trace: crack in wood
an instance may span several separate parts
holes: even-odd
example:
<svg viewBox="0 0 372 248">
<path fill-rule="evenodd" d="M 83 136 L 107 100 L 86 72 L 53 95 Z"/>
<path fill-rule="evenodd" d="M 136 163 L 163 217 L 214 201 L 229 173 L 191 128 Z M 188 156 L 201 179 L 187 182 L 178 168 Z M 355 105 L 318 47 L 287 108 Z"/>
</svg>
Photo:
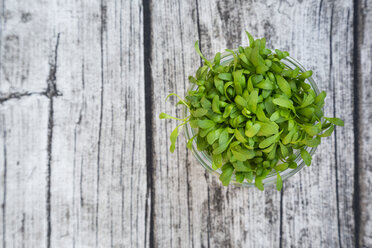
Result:
<svg viewBox="0 0 372 248">
<path fill-rule="evenodd" d="M 283 194 L 284 189 L 282 189 L 280 193 L 280 214 L 279 219 L 280 217 L 279 234 L 279 247 L 282 248 L 283 246 L 283 198 L 284 192 Z"/>
<path fill-rule="evenodd" d="M 24 97 L 35 95 L 44 95 L 44 92 L 32 92 L 34 93 L 28 92 L 13 92 L 15 93 L 10 93 L 5 95 L 0 93 L 0 104 L 1 104 L 7 101 L 14 99 L 20 99 Z"/>
<path fill-rule="evenodd" d="M 100 38 L 101 66 L 101 92 L 100 97 L 101 95 L 100 104 L 100 111 L 99 128 L 98 132 L 97 153 L 97 176 L 96 181 L 97 179 L 96 201 L 96 224 L 95 222 L 96 230 L 95 236 L 96 240 L 96 246 L 98 246 L 98 224 L 99 220 L 98 216 L 99 210 L 99 199 L 100 199 L 99 195 L 100 171 L 100 157 L 101 147 L 102 129 L 103 113 L 104 91 L 104 61 L 103 54 L 104 56 L 103 43 L 103 36 L 105 31 L 106 33 L 107 15 L 107 6 L 103 4 L 105 3 L 101 0 L 100 6 L 101 16 Z"/>
<path fill-rule="evenodd" d="M 51 91 L 47 90 L 46 91 L 36 92 L 14 92 L 6 94 L 2 93 L 0 93 L 0 104 L 2 104 L 8 101 L 13 100 L 18 100 L 22 99 L 26 97 L 35 96 L 45 96 L 49 98 L 51 93 Z M 59 91 L 57 90 L 53 93 L 53 97 L 56 97 L 64 95 Z"/>
<path fill-rule="evenodd" d="M 341 238 L 340 219 L 340 212 L 339 208 L 340 200 L 339 202 L 338 177 L 338 161 L 337 146 L 338 148 L 337 141 L 337 129 L 335 129 L 334 134 L 335 138 L 334 141 L 335 163 L 335 170 L 336 196 L 336 200 L 337 224 L 338 222 L 337 229 L 337 233 L 339 245 L 341 248 L 342 244 Z M 336 87 L 335 84 L 335 80 L 332 80 L 333 66 L 333 53 L 332 55 L 333 47 L 333 31 L 334 9 L 334 5 L 332 4 L 330 20 L 329 42 L 330 60 L 329 69 L 330 67 L 329 78 L 329 82 L 332 83 L 333 90 L 335 91 Z M 336 104 L 335 95 L 332 99 L 334 108 L 333 109 L 333 116 L 336 116 Z"/>
<path fill-rule="evenodd" d="M 152 74 L 151 64 L 152 58 L 152 38 L 151 33 L 152 29 L 151 10 L 151 0 L 143 0 L 143 13 L 144 57 L 144 63 L 145 99 L 145 114 L 146 150 L 146 167 L 147 181 L 146 196 L 145 219 L 145 247 L 147 247 L 147 231 L 149 236 L 148 241 L 149 247 L 155 247 L 155 234 L 154 228 L 155 216 L 154 212 L 155 208 L 155 192 L 153 174 L 154 169 L 153 162 L 153 149 L 154 139 L 152 131 L 153 129 L 153 122 L 152 118 L 153 114 L 153 104 L 152 93 L 153 89 Z M 147 222 L 149 217 L 149 224 Z"/>
<path fill-rule="evenodd" d="M 359 143 L 363 139 L 359 130 L 361 124 L 360 119 L 360 115 L 359 110 L 361 109 L 361 105 L 358 98 L 362 97 L 361 88 L 358 87 L 361 81 L 359 77 L 363 76 L 361 70 L 360 46 L 363 39 L 358 36 L 363 33 L 364 16 L 360 4 L 359 0 L 354 0 L 353 3 L 353 48 L 353 63 L 354 67 L 353 76 L 353 97 L 354 109 L 353 113 L 354 129 L 354 189 L 353 204 L 352 206 L 354 214 L 354 227 L 355 225 L 354 235 L 355 239 L 354 244 L 355 248 L 360 248 L 362 242 L 363 232 L 360 236 L 361 227 L 361 212 L 362 210 L 360 205 L 361 199 L 360 187 L 359 174 L 359 167 L 360 163 L 359 158 L 361 157 Z"/>
<path fill-rule="evenodd" d="M 2 215 L 2 231 L 3 241 L 2 243 L 4 248 L 6 247 L 6 216 L 7 218 L 6 210 L 7 182 L 7 158 L 6 139 L 6 131 L 4 128 L 3 135 L 3 142 L 4 142 L 3 146 L 3 150 L 4 162 L 3 160 L 4 166 L 4 171 L 3 178 L 4 182 L 3 193 Z M 3 121 L 3 125 L 5 128 L 4 119 Z"/>
<path fill-rule="evenodd" d="M 51 58 L 49 75 L 47 79 L 47 90 L 45 94 L 49 99 L 48 127 L 47 144 L 47 174 L 46 179 L 47 183 L 46 202 L 47 224 L 47 236 L 46 245 L 48 248 L 51 247 L 51 235 L 52 231 L 51 220 L 51 185 L 52 149 L 52 145 L 54 122 L 54 97 L 60 95 L 57 89 L 56 81 L 57 81 L 56 75 L 57 71 L 58 48 L 59 46 L 60 33 L 58 33 L 54 50 L 54 57 Z"/>
</svg>

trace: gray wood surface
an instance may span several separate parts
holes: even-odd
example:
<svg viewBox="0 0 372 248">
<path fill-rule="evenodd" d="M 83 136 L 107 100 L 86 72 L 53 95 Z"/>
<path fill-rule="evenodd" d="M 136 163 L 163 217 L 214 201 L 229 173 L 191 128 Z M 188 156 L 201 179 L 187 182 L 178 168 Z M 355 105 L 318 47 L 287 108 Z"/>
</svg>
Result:
<svg viewBox="0 0 372 248">
<path fill-rule="evenodd" d="M 372 2 L 359 0 L 327 1 L 320 0 L 300 1 L 214 1 L 210 0 L 176 1 L 124 1 L 20 1 L 0 0 L 0 247 L 372 247 L 372 151 L 372 135 L 369 126 L 372 120 L 372 65 Z M 157 119 L 160 112 L 181 116 L 181 108 L 175 106 L 177 99 L 164 100 L 169 93 L 176 92 L 183 97 L 189 85 L 187 77 L 195 72 L 201 62 L 194 49 L 194 42 L 199 39 L 203 53 L 209 58 L 216 52 L 246 44 L 245 29 L 258 37 L 266 37 L 268 46 L 287 50 L 307 68 L 314 71 L 314 78 L 320 89 L 328 92 L 325 115 L 341 117 L 345 122 L 345 126 L 323 141 L 314 157 L 312 166 L 303 170 L 285 182 L 281 193 L 269 186 L 264 192 L 253 189 L 221 186 L 218 179 L 206 172 L 186 148 L 184 138 L 180 136 L 175 153 L 169 153 L 169 135 L 176 125 L 175 121 Z"/>
</svg>

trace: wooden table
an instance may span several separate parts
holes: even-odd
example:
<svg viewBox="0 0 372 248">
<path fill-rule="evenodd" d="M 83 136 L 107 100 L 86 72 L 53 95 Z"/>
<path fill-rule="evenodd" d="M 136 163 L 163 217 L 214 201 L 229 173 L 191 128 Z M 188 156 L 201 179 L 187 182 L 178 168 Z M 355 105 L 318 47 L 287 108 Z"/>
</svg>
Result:
<svg viewBox="0 0 372 248">
<path fill-rule="evenodd" d="M 372 2 L 368 0 L 325 1 L 321 0 L 251 1 L 174 1 L 166 0 L 142 1 L 138 0 L 64 1 L 0 0 L 0 199 L 1 203 L 0 226 L 1 247 L 280 247 L 372 247 L 372 135 L 370 126 L 372 121 Z M 313 164 L 285 182 L 281 193 L 270 187 L 263 192 L 253 189 L 221 186 L 217 178 L 205 172 L 185 146 L 184 138 L 180 137 L 175 153 L 169 154 L 169 135 L 176 123 L 157 119 L 160 112 L 181 116 L 181 109 L 175 107 L 176 100 L 164 101 L 166 95 L 174 91 L 183 97 L 189 84 L 187 76 L 193 74 L 201 62 L 194 49 L 194 42 L 199 39 L 202 50 L 208 58 L 218 51 L 248 44 L 245 29 L 258 37 L 266 37 L 268 46 L 287 50 L 307 68 L 312 69 L 319 88 L 328 92 L 325 111 L 326 116 L 339 116 L 345 121 L 345 126 L 323 141 L 313 160 Z"/>
</svg>

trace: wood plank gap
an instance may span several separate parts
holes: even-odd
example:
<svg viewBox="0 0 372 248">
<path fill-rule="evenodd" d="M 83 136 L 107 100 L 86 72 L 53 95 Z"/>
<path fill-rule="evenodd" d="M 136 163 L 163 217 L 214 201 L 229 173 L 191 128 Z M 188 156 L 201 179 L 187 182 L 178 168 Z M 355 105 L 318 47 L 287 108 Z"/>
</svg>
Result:
<svg viewBox="0 0 372 248">
<path fill-rule="evenodd" d="M 361 106 L 359 101 L 359 97 L 362 97 L 359 87 L 360 79 L 359 81 L 359 76 L 361 76 L 360 65 L 360 48 L 359 31 L 363 31 L 363 28 L 359 24 L 359 19 L 358 14 L 361 10 L 359 0 L 353 0 L 353 40 L 354 38 L 353 46 L 353 61 L 354 69 L 353 73 L 354 109 L 353 113 L 354 129 L 354 191 L 353 204 L 354 218 L 355 232 L 354 236 L 355 240 L 355 247 L 358 248 L 360 247 L 360 234 L 359 236 L 361 220 L 360 197 L 359 172 L 359 155 L 360 157 L 359 141 L 364 137 L 360 137 L 360 131 L 359 133 L 360 124 L 359 120 L 360 116 L 359 111 Z"/>
<path fill-rule="evenodd" d="M 47 138 L 47 175 L 46 179 L 47 183 L 46 200 L 47 227 L 47 235 L 46 246 L 49 248 L 51 245 L 51 234 L 52 230 L 51 223 L 51 175 L 52 153 L 52 141 L 53 137 L 54 117 L 54 97 L 59 95 L 57 89 L 56 82 L 57 78 L 56 77 L 57 69 L 58 49 L 59 45 L 60 33 L 58 33 L 55 47 L 54 52 L 54 56 L 51 60 L 50 65 L 50 69 L 47 81 L 47 88 L 46 95 L 49 99 L 48 127 Z"/>
<path fill-rule="evenodd" d="M 284 192 L 283 188 L 280 193 L 280 219 L 279 236 L 279 247 L 282 248 L 282 241 L 283 237 L 282 239 L 283 229 L 283 193 L 284 195 L 283 190 Z"/>
<path fill-rule="evenodd" d="M 96 193 L 96 218 L 95 222 L 96 230 L 95 229 L 96 246 L 98 246 L 98 228 L 99 202 L 99 194 L 100 172 L 100 157 L 102 130 L 103 111 L 104 93 L 104 61 L 103 54 L 104 56 L 103 45 L 103 35 L 105 31 L 106 33 L 107 11 L 107 7 L 108 6 L 104 5 L 103 0 L 101 0 L 100 7 L 101 24 L 100 27 L 100 44 L 101 66 L 101 80 L 100 111 L 99 128 L 98 132 L 97 153 L 97 179 L 96 177 L 97 182 Z"/>
<path fill-rule="evenodd" d="M 145 214 L 145 218 L 146 224 L 149 217 L 149 227 L 145 226 L 145 247 L 147 247 L 147 229 L 149 233 L 149 247 L 155 247 L 154 225 L 155 193 L 153 174 L 154 169 L 153 166 L 153 146 L 154 142 L 153 133 L 153 101 L 152 97 L 153 93 L 152 70 L 151 68 L 152 54 L 152 31 L 151 8 L 151 0 L 143 0 L 143 20 L 144 58 L 144 62 L 145 106 L 145 117 L 146 125 L 145 123 L 146 141 L 146 158 L 147 178 L 146 205 Z"/>
<path fill-rule="evenodd" d="M 6 130 L 4 130 L 3 135 L 3 143 L 4 141 L 3 147 L 3 151 L 4 157 L 3 161 L 4 167 L 4 173 L 3 178 L 4 182 L 3 195 L 2 214 L 2 226 L 3 230 L 2 231 L 3 239 L 2 243 L 4 248 L 6 247 L 6 206 L 7 186 L 7 158 L 6 139 Z M 3 125 L 5 128 L 5 124 L 3 119 Z"/>
<path fill-rule="evenodd" d="M 210 198 L 210 186 L 208 183 L 209 174 L 208 176 L 207 173 L 208 173 L 206 170 L 204 175 L 207 183 L 207 196 L 208 208 L 207 227 L 207 242 L 208 248 L 212 245 L 210 245 L 211 233 L 211 217 Z M 196 10 L 197 28 L 197 32 L 198 36 L 199 46 L 200 51 L 202 50 L 201 47 L 202 47 L 201 36 L 200 20 L 199 13 L 199 7 L 198 0 L 195 1 L 196 5 Z M 203 61 L 201 57 L 199 58 L 200 62 L 200 66 L 203 66 Z"/>
<path fill-rule="evenodd" d="M 201 50 L 201 33 L 200 24 L 199 11 L 198 0 L 196 0 L 196 10 L 197 26 L 198 36 L 199 46 L 200 52 Z M 200 59 L 200 66 L 204 65 L 203 64 L 202 58 L 198 58 Z"/>
<path fill-rule="evenodd" d="M 339 247 L 343 247 L 341 245 L 341 232 L 340 221 L 339 200 L 339 195 L 338 184 L 339 186 L 338 177 L 338 173 L 337 146 L 337 127 L 334 132 L 335 139 L 334 139 L 335 161 L 335 172 L 336 192 L 336 200 L 337 208 L 336 206 L 337 218 L 337 233 L 338 237 Z M 333 33 L 334 5 L 332 4 L 331 14 L 330 21 L 329 42 L 330 60 L 329 69 L 330 67 L 329 78 L 330 83 L 332 79 L 333 65 L 333 56 L 332 51 L 333 47 L 332 45 L 333 41 L 332 37 Z M 335 95 L 332 99 L 334 108 L 333 109 L 333 116 L 336 117 L 336 107 Z M 333 90 L 335 90 L 336 86 L 335 87 L 335 82 L 333 79 L 332 87 L 333 85 Z"/>
</svg>

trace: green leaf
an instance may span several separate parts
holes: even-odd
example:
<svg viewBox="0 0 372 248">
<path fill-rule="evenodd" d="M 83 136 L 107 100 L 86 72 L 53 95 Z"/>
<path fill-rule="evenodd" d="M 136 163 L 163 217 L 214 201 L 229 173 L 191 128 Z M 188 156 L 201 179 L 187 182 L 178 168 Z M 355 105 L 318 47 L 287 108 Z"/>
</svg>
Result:
<svg viewBox="0 0 372 248">
<path fill-rule="evenodd" d="M 276 187 L 277 191 L 281 191 L 283 184 L 282 179 L 278 171 L 277 174 L 277 178 Z"/>
<path fill-rule="evenodd" d="M 289 161 L 289 165 L 288 168 L 292 169 L 296 169 L 298 165 L 297 164 L 296 162 L 291 161 L 290 163 Z"/>
<path fill-rule="evenodd" d="M 223 130 L 224 129 L 216 129 L 208 133 L 207 138 L 207 142 L 211 145 L 218 139 L 219 139 L 220 136 Z"/>
<path fill-rule="evenodd" d="M 198 120 L 198 126 L 203 129 L 208 129 L 214 126 L 215 126 L 216 123 L 214 121 L 207 119 L 203 119 L 205 120 Z"/>
<path fill-rule="evenodd" d="M 238 129 L 235 129 L 235 136 L 237 140 L 243 143 L 246 143 L 247 141 Z"/>
<path fill-rule="evenodd" d="M 160 113 L 159 115 L 159 119 L 173 119 L 183 121 L 183 119 L 178 119 L 180 118 L 173 117 L 165 113 Z"/>
<path fill-rule="evenodd" d="M 283 171 L 287 169 L 289 165 L 288 163 L 282 163 L 277 165 L 273 168 L 277 171 Z"/>
<path fill-rule="evenodd" d="M 270 117 L 270 121 L 274 122 L 280 118 L 280 111 L 278 110 L 274 112 Z"/>
<path fill-rule="evenodd" d="M 214 84 L 219 93 L 222 95 L 224 94 L 224 81 L 218 78 L 218 76 L 215 76 L 214 79 Z"/>
<path fill-rule="evenodd" d="M 219 107 L 219 97 L 220 96 L 216 95 L 213 97 L 212 104 L 212 110 L 216 113 L 221 114 Z"/>
<path fill-rule="evenodd" d="M 234 61 L 234 65 L 233 70 L 235 71 L 238 61 L 238 59 L 234 51 L 230 49 L 226 49 L 227 52 L 229 52 L 233 55 Z"/>
<path fill-rule="evenodd" d="M 256 68 L 256 73 L 262 74 L 263 73 L 264 73 L 269 70 L 269 67 L 264 64 L 260 63 L 262 64 L 259 64 Z"/>
<path fill-rule="evenodd" d="M 210 101 L 204 96 L 203 96 L 200 101 L 201 104 L 204 109 L 211 109 L 212 105 Z"/>
<path fill-rule="evenodd" d="M 234 81 L 234 85 L 236 92 L 237 95 L 242 95 L 242 88 L 241 83 L 243 70 L 240 70 L 232 72 L 232 74 Z"/>
<path fill-rule="evenodd" d="M 270 121 L 266 116 L 263 110 L 260 105 L 257 105 L 256 111 L 256 115 L 258 120 L 264 122 L 268 122 Z"/>
<path fill-rule="evenodd" d="M 303 100 L 300 106 L 300 108 L 303 108 L 308 106 L 314 102 L 314 98 L 310 93 L 309 95 L 305 95 Z"/>
<path fill-rule="evenodd" d="M 260 131 L 256 134 L 259 136 L 269 136 L 278 133 L 279 127 L 275 122 L 266 122 L 268 123 L 262 122 L 256 122 L 262 127 L 258 130 Z"/>
<path fill-rule="evenodd" d="M 294 108 L 293 104 L 290 100 L 283 98 L 276 98 L 272 100 L 274 104 L 282 107 L 287 108 L 294 110 Z"/>
<path fill-rule="evenodd" d="M 176 96 L 178 99 L 179 97 L 179 99 L 183 104 L 189 108 L 190 107 L 178 94 L 174 93 L 170 93 L 166 98 L 165 101 L 167 101 L 167 99 L 171 96 Z"/>
<path fill-rule="evenodd" d="M 256 46 L 254 47 L 253 48 L 250 55 L 250 60 L 252 64 L 256 67 L 260 64 L 259 59 L 260 61 L 259 56 L 260 58 L 259 53 L 259 47 Z"/>
<path fill-rule="evenodd" d="M 257 123 L 253 125 L 247 130 L 246 130 L 245 134 L 246 136 L 251 138 L 252 137 L 256 135 L 260 130 L 261 126 L 261 125 Z"/>
<path fill-rule="evenodd" d="M 240 172 L 237 172 L 235 173 L 236 179 L 237 182 L 242 183 L 243 182 L 245 177 L 244 173 Z"/>
<path fill-rule="evenodd" d="M 253 47 L 254 42 L 254 38 L 253 37 L 250 33 L 246 31 L 246 34 L 249 40 L 250 47 Z"/>
<path fill-rule="evenodd" d="M 230 114 L 232 110 L 234 107 L 234 105 L 229 105 L 227 106 L 226 106 L 223 114 L 223 118 L 226 119 L 229 115 L 230 117 Z"/>
<path fill-rule="evenodd" d="M 233 77 L 232 79 L 232 74 L 230 73 L 220 73 L 218 76 L 218 78 L 223 80 L 226 81 L 232 81 Z"/>
<path fill-rule="evenodd" d="M 279 143 L 281 152 L 283 156 L 283 158 L 287 157 L 289 153 L 288 148 L 280 142 Z"/>
<path fill-rule="evenodd" d="M 187 148 L 191 150 L 192 150 L 192 147 L 193 141 L 197 135 L 195 135 L 187 141 Z"/>
<path fill-rule="evenodd" d="M 281 91 L 289 97 L 291 97 L 291 88 L 288 82 L 281 76 L 277 74 L 278 75 L 274 75 L 276 76 L 276 80 L 279 87 Z"/>
<path fill-rule="evenodd" d="M 259 190 L 264 191 L 264 186 L 262 182 L 263 178 L 261 177 L 256 177 L 255 180 L 255 185 Z"/>
<path fill-rule="evenodd" d="M 312 159 L 311 155 L 308 152 L 308 151 L 302 148 L 301 151 L 301 156 L 307 166 L 310 166 Z"/>
<path fill-rule="evenodd" d="M 311 77 L 312 75 L 312 71 L 310 70 L 308 71 L 306 71 L 302 73 L 300 77 L 301 79 L 305 79 Z"/>
<path fill-rule="evenodd" d="M 220 64 L 220 60 L 221 54 L 220 52 L 217 52 L 214 58 L 214 64 L 219 65 Z"/>
<path fill-rule="evenodd" d="M 232 148 L 231 151 L 236 159 L 240 161 L 246 161 L 246 160 L 254 157 L 255 156 L 255 152 L 251 150 L 248 150 L 240 147 L 240 146 L 236 146 Z"/>
<path fill-rule="evenodd" d="M 334 129 L 335 126 L 333 125 L 332 124 L 329 128 L 320 135 L 318 136 L 321 137 L 328 137 L 333 133 Z"/>
<path fill-rule="evenodd" d="M 267 147 L 266 149 L 262 150 L 260 150 L 264 153 L 269 153 L 276 147 L 276 143 L 273 143 L 273 144 Z"/>
<path fill-rule="evenodd" d="M 282 143 L 285 145 L 286 145 L 291 142 L 291 141 L 293 137 L 296 132 L 296 130 L 292 130 L 282 139 Z"/>
<path fill-rule="evenodd" d="M 323 90 L 320 94 L 315 97 L 314 102 L 316 105 L 321 106 L 324 104 L 324 100 L 326 96 L 326 92 L 324 91 Z"/>
<path fill-rule="evenodd" d="M 207 60 L 201 52 L 199 46 L 199 41 L 196 41 L 195 43 L 195 47 L 194 45 L 196 51 L 199 55 L 204 61 L 207 66 L 211 68 L 212 68 L 212 66 L 211 62 Z"/>
<path fill-rule="evenodd" d="M 263 185 L 262 180 L 266 178 L 266 177 L 270 172 L 270 170 L 264 170 L 261 175 L 257 176 L 256 174 L 255 183 L 256 187 L 260 190 L 262 191 L 264 190 L 264 186 Z"/>
<path fill-rule="evenodd" d="M 254 90 L 253 90 L 249 96 L 248 103 L 247 102 L 248 108 L 251 112 L 255 113 L 256 111 L 258 100 L 258 91 Z"/>
<path fill-rule="evenodd" d="M 242 96 L 238 95 L 235 97 L 235 103 L 243 107 L 246 107 L 247 106 L 247 102 Z"/>
<path fill-rule="evenodd" d="M 170 136 L 171 145 L 170 148 L 170 152 L 173 153 L 175 149 L 175 144 L 177 140 L 178 134 L 179 136 L 178 130 L 179 126 L 177 126 L 172 132 Z"/>
<path fill-rule="evenodd" d="M 225 143 L 219 146 L 215 149 L 213 151 L 213 155 L 217 155 L 220 154 L 226 150 L 229 144 L 230 143 Z"/>
<path fill-rule="evenodd" d="M 250 76 L 247 83 L 247 88 L 249 93 L 251 93 L 254 89 L 252 81 L 252 77 L 254 76 Z"/>
<path fill-rule="evenodd" d="M 327 120 L 330 122 L 335 125 L 340 126 L 344 126 L 344 121 L 339 118 L 335 118 L 325 117 L 323 118 Z"/>
<path fill-rule="evenodd" d="M 272 90 L 274 90 L 276 88 L 274 84 L 275 83 L 273 83 L 268 79 L 270 78 L 267 78 L 263 81 L 262 81 L 255 86 L 261 89 Z"/>
<path fill-rule="evenodd" d="M 192 116 L 197 117 L 201 117 L 207 114 L 208 112 L 208 110 L 203 108 L 200 108 L 196 109 L 197 110 L 191 112 L 192 114 Z"/>
<path fill-rule="evenodd" d="M 212 158 L 212 167 L 215 171 L 216 170 L 222 166 L 223 161 L 222 156 L 221 154 L 216 154 L 218 155 L 213 155 Z"/>
<path fill-rule="evenodd" d="M 321 130 L 321 125 L 307 126 L 309 125 L 304 125 L 303 124 L 302 129 L 311 136 L 314 136 L 318 134 Z"/>
<path fill-rule="evenodd" d="M 252 169 L 249 167 L 245 165 L 246 164 L 241 161 L 237 161 L 233 163 L 233 165 L 236 171 L 239 172 L 250 172 Z"/>
<path fill-rule="evenodd" d="M 259 144 L 259 148 L 263 149 L 264 148 L 265 148 L 278 141 L 280 133 L 279 133 L 277 134 L 276 134 L 265 139 L 261 142 Z"/>
<path fill-rule="evenodd" d="M 219 178 L 222 183 L 224 186 L 228 186 L 230 182 L 234 169 L 234 167 L 229 163 L 227 164 L 226 164 L 221 168 L 222 172 Z"/>
<path fill-rule="evenodd" d="M 252 78 L 252 83 L 255 85 L 262 81 L 263 79 L 263 75 L 259 74 L 255 75 L 253 75 Z"/>
<path fill-rule="evenodd" d="M 221 145 L 228 142 L 229 138 L 229 135 L 228 130 L 226 127 L 221 133 L 219 139 L 219 145 Z"/>
<path fill-rule="evenodd" d="M 204 151 L 208 146 L 208 144 L 205 138 L 202 137 L 198 135 L 196 141 L 197 145 L 197 149 L 200 151 Z"/>
<path fill-rule="evenodd" d="M 308 108 L 298 109 L 297 112 L 298 113 L 308 118 L 309 119 L 311 119 L 314 115 L 314 113 L 315 109 L 311 107 L 306 107 Z"/>
</svg>

